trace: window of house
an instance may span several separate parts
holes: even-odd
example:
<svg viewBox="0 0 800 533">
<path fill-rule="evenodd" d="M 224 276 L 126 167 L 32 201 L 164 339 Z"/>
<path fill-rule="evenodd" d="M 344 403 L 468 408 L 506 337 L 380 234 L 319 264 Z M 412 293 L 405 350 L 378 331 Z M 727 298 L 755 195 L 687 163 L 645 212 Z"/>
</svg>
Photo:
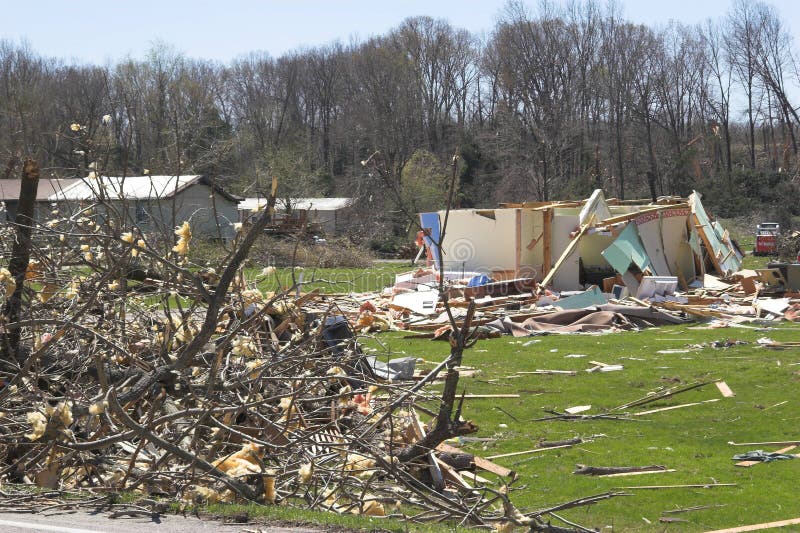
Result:
<svg viewBox="0 0 800 533">
<path fill-rule="evenodd" d="M 148 222 L 149 216 L 145 207 L 145 203 L 141 201 L 136 201 L 135 206 L 135 219 L 137 224 L 144 224 Z"/>
</svg>

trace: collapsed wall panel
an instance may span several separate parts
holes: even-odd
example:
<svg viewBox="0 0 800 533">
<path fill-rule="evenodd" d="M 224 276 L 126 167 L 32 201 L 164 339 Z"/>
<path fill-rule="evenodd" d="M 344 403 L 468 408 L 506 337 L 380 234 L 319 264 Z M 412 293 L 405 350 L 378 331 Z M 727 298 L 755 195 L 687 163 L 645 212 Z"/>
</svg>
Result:
<svg viewBox="0 0 800 533">
<path fill-rule="evenodd" d="M 640 239 L 646 253 L 650 260 L 651 271 L 654 275 L 661 276 L 666 276 L 671 275 L 671 270 L 667 261 L 662 240 L 662 232 L 660 211 L 654 211 L 642 215 L 636 218 L 632 221 L 635 226 Z"/>
<path fill-rule="evenodd" d="M 691 214 L 688 208 L 666 210 L 662 212 L 662 236 L 665 256 L 669 267 L 673 275 L 683 278 L 686 282 L 690 282 L 696 275 L 694 257 L 689 241 L 690 237 L 687 227 L 687 223 Z"/>
<path fill-rule="evenodd" d="M 695 190 L 689 198 L 689 202 L 695 225 L 717 271 L 724 276 L 729 275 L 740 270 L 743 257 L 741 252 L 731 239 L 728 233 L 719 222 L 711 222 L 700 200 L 700 196 Z"/>
<path fill-rule="evenodd" d="M 687 230 L 686 222 L 691 213 L 688 208 L 677 208 L 673 209 L 665 209 L 645 214 L 633 220 L 645 249 L 651 261 L 655 275 L 664 276 L 677 275 L 679 270 L 684 277 L 691 279 L 694 275 L 694 262 L 688 242 L 689 236 Z"/>
<path fill-rule="evenodd" d="M 514 271 L 516 267 L 516 214 L 514 209 L 500 209 L 496 210 L 452 210 L 449 214 L 442 244 L 442 251 L 445 271 L 481 272 L 489 274 L 496 272 Z M 423 214 L 421 218 L 424 228 L 430 227 L 426 223 L 433 225 L 444 219 L 444 212 Z M 437 224 L 435 233 L 438 239 L 439 229 Z"/>
</svg>

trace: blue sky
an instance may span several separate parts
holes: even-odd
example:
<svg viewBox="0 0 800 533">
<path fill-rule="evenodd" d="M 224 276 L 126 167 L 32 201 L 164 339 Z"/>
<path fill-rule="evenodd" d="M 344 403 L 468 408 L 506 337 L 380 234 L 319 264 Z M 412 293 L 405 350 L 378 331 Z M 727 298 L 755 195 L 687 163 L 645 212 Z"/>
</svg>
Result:
<svg viewBox="0 0 800 533">
<path fill-rule="evenodd" d="M 225 62 L 252 51 L 266 51 L 275 56 L 302 46 L 316 46 L 338 39 L 344 41 L 383 33 L 409 16 L 422 15 L 448 19 L 453 25 L 477 32 L 489 32 L 505 4 L 505 0 L 284 0 L 229 0 L 219 1 L 197 0 L 153 0 L 121 1 L 73 0 L 69 2 L 50 0 L 0 0 L 0 36 L 17 41 L 24 38 L 38 53 L 79 62 L 103 63 L 131 56 L 139 59 L 154 42 L 164 41 L 188 56 Z M 621 3 L 627 19 L 648 24 L 665 24 L 671 19 L 691 24 L 724 15 L 730 7 L 730 0 L 628 0 Z M 771 0 L 795 35 L 795 45 L 800 41 L 800 0 Z"/>
</svg>

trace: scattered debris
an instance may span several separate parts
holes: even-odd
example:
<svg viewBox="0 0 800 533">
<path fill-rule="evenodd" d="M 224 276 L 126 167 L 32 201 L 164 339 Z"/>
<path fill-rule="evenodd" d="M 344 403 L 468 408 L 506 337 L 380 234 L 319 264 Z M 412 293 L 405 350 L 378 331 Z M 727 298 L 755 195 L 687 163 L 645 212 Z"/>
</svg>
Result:
<svg viewBox="0 0 800 533">
<path fill-rule="evenodd" d="M 638 407 L 677 395 L 678 394 L 699 388 L 709 384 L 711 382 L 696 382 L 687 385 L 683 385 L 655 391 L 639 399 L 621 405 L 612 409 L 615 411 L 630 409 L 632 407 Z"/>
<path fill-rule="evenodd" d="M 593 414 L 594 415 L 561 413 L 551 409 L 544 409 L 544 411 L 552 415 L 531 420 L 533 421 L 540 421 L 561 420 L 566 421 L 589 420 L 597 419 L 614 420 L 624 420 L 631 421 L 640 419 L 631 418 L 625 415 Z"/>
<path fill-rule="evenodd" d="M 517 371 L 516 374 L 525 375 L 531 374 L 534 375 L 569 375 L 573 376 L 578 375 L 578 371 L 562 370 L 552 370 L 538 369 L 534 371 Z"/>
<path fill-rule="evenodd" d="M 675 517 L 665 517 L 663 516 L 659 518 L 659 522 L 662 523 L 685 523 L 689 522 L 688 520 Z"/>
<path fill-rule="evenodd" d="M 579 464 L 573 474 L 581 475 L 600 476 L 606 477 L 615 476 L 632 475 L 645 473 L 664 472 L 672 472 L 676 470 L 659 465 L 624 467 L 599 467 L 583 465 Z"/>
<path fill-rule="evenodd" d="M 585 412 L 591 409 L 592 405 L 578 405 L 580 406 L 576 406 L 564 409 L 564 412 L 572 415 L 580 413 Z"/>
<path fill-rule="evenodd" d="M 664 407 L 650 410 L 633 413 L 633 416 L 640 416 L 678 409 L 711 403 L 719 401 L 719 398 L 716 398 L 703 401 Z"/>
<path fill-rule="evenodd" d="M 665 510 L 661 513 L 668 514 L 676 514 L 695 511 L 700 510 L 708 509 L 725 507 L 725 504 L 715 504 L 711 505 L 701 505 L 684 508 Z"/>
<path fill-rule="evenodd" d="M 650 490 L 673 489 L 696 488 L 732 487 L 737 487 L 739 484 L 731 483 L 721 483 L 713 482 L 706 484 L 687 484 L 665 485 L 630 486 L 615 487 L 616 489 L 623 490 Z"/>
<path fill-rule="evenodd" d="M 521 394 L 458 394 L 460 377 L 474 376 L 481 370 L 461 366 L 462 352 L 481 336 L 602 333 L 714 318 L 729 324 L 758 319 L 783 320 L 796 303 L 791 298 L 769 299 L 758 293 L 763 284 L 751 276 L 734 277 L 742 260 L 737 247 L 724 230 L 709 221 L 697 197 L 620 213 L 595 193 L 572 235 L 548 235 L 542 242 L 543 277 L 523 276 L 518 258 L 506 273 L 445 272 L 431 266 L 398 277 L 395 286 L 380 293 L 327 295 L 303 291 L 303 274 L 285 290 L 265 294 L 240 269 L 251 246 L 270 218 L 263 215 L 247 222 L 219 271 L 197 273 L 186 257 L 192 244 L 192 225 L 182 221 L 168 242 L 155 242 L 86 208 L 81 217 L 63 215 L 45 230 L 36 227 L 40 248 L 18 249 L 34 230 L 19 224 L 21 240 L 3 228 L 2 251 L 16 260 L 0 273 L 4 303 L 25 292 L 26 313 L 10 312 L 3 326 L 1 455 L 4 475 L 13 481 L 71 494 L 87 488 L 161 496 L 191 503 L 252 501 L 376 517 L 404 513 L 411 522 L 455 519 L 483 527 L 507 523 L 544 528 L 536 520 L 544 514 L 620 495 L 610 492 L 528 514 L 519 513 L 508 498 L 517 474 L 491 460 L 573 447 L 592 438 L 540 442 L 535 448 L 482 458 L 452 447 L 453 439 L 479 430 L 461 415 L 464 400 L 519 399 Z M 363 350 L 354 333 L 403 329 L 450 342 L 451 350 L 446 360 L 429 365 L 410 356 L 385 361 Z M 536 420 L 639 420 L 640 416 L 718 401 L 713 399 L 628 413 L 587 415 L 592 405 L 575 406 Z M 596 237 L 615 238 L 602 254 L 611 270 L 585 271 L 570 256 Z M 676 471 L 663 466 L 601 467 L 578 465 L 575 475 L 628 476 Z M 625 412 L 712 383 L 706 382 L 666 388 L 613 409 Z M 769 454 L 758 450 L 736 457 L 753 463 L 788 457 L 793 446 Z M 519 217 L 561 216 L 555 205 L 514 208 Z M 591 361 L 587 372 L 622 371 L 623 365 Z M 545 256 L 547 241 L 557 237 L 564 246 L 560 258 Z M 695 259 L 701 267 L 709 261 L 723 278 L 695 275 Z M 577 371 L 540 369 L 519 374 L 579 375 Z M 800 345 L 762 338 L 758 344 L 777 349 Z M 153 509 L 128 507 L 118 514 L 153 514 Z M 735 396 L 724 381 L 713 381 L 725 398 Z M 670 251 L 652 247 L 657 238 L 667 235 Z M 62 237 L 78 244 L 73 251 L 61 245 Z M 539 339 L 512 341 L 527 349 Z M 552 291 L 560 283 L 575 285 L 574 290 Z M 673 277 L 670 262 L 687 267 Z M 428 390 L 433 383 L 444 384 L 441 394 Z M 425 239 L 432 259 L 440 252 Z M 729 339 L 715 348 L 739 345 Z"/>
<path fill-rule="evenodd" d="M 796 341 L 792 341 L 780 342 L 764 337 L 757 340 L 758 345 L 768 348 L 779 349 L 795 348 L 800 347 L 800 342 Z"/>
<path fill-rule="evenodd" d="M 773 452 L 766 452 L 762 450 L 756 450 L 736 455 L 731 459 L 738 461 L 735 466 L 744 467 L 749 467 L 761 463 L 765 463 L 785 459 L 793 459 L 799 456 L 796 454 L 790 454 L 786 453 L 796 448 L 796 445 L 792 445 Z"/>
<path fill-rule="evenodd" d="M 619 371 L 624 369 L 623 365 L 619 364 L 608 364 L 596 361 L 589 361 L 589 363 L 595 366 L 586 369 L 586 372 L 608 372 Z"/>
</svg>

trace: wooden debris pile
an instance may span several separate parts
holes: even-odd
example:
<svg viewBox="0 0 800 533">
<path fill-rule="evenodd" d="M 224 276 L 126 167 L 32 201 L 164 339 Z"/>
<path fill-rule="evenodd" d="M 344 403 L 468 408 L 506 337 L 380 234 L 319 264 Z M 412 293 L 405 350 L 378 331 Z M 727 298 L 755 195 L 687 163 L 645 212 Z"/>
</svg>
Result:
<svg viewBox="0 0 800 533">
<path fill-rule="evenodd" d="M 749 276 L 749 271 L 740 271 L 723 280 L 706 274 L 704 284 L 686 291 L 677 291 L 668 297 L 639 299 L 631 296 L 618 298 L 595 287 L 582 292 L 560 294 L 550 291 L 538 295 L 536 289 L 522 289 L 519 293 L 476 296 L 466 296 L 449 280 L 445 285 L 451 293 L 447 299 L 451 312 L 446 311 L 442 299 L 425 291 L 412 295 L 414 299 L 397 300 L 395 286 L 380 293 L 341 294 L 320 296 L 321 300 L 334 303 L 356 331 L 365 333 L 392 330 L 404 330 L 416 333 L 416 337 L 445 338 L 451 329 L 450 316 L 454 317 L 457 325 L 462 326 L 467 307 L 473 304 L 475 312 L 471 325 L 479 327 L 480 336 L 548 334 L 593 332 L 612 332 L 666 324 L 678 324 L 692 321 L 707 322 L 713 327 L 756 321 L 800 321 L 800 294 L 782 285 L 776 288 Z M 588 314 L 575 314 L 581 309 L 589 311 L 609 311 L 615 316 L 597 315 L 602 321 L 580 328 L 579 324 L 586 323 Z M 425 298 L 432 299 L 424 311 L 418 304 Z"/>
</svg>

